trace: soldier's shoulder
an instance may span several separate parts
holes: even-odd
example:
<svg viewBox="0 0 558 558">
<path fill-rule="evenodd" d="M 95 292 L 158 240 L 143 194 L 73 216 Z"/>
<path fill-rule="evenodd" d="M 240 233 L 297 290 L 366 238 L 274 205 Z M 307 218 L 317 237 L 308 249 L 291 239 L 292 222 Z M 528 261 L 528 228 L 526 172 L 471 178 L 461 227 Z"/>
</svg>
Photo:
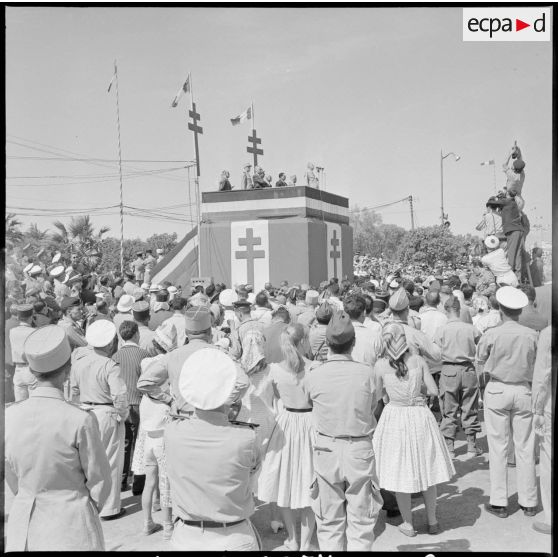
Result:
<svg viewBox="0 0 558 558">
<path fill-rule="evenodd" d="M 22 408 L 22 405 L 29 399 L 24 399 L 26 400 L 15 401 L 5 404 L 6 412 L 7 413 L 17 412 L 17 410 Z"/>
</svg>

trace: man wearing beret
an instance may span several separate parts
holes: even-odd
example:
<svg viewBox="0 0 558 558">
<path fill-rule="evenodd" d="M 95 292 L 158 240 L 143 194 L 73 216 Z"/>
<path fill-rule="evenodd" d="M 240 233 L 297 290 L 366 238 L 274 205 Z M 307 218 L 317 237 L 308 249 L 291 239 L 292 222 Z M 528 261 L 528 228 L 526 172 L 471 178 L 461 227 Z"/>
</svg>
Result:
<svg viewBox="0 0 558 558">
<path fill-rule="evenodd" d="M 88 346 L 77 349 L 72 354 L 72 363 L 70 381 L 71 397 L 73 402 L 80 403 L 92 411 L 98 419 L 103 443 L 110 465 L 110 474 L 112 481 L 110 494 L 101 512 L 101 519 L 115 519 L 124 513 L 124 508 L 121 508 L 120 494 L 124 460 L 125 419 L 128 415 L 128 404 L 127 389 L 119 367 L 110 357 L 114 354 L 117 345 L 116 326 L 108 320 L 98 320 L 89 326 L 86 335 Z"/>
<path fill-rule="evenodd" d="M 355 331 L 349 316 L 343 312 L 335 312 L 327 327 L 326 336 L 329 351 L 328 360 L 310 371 L 304 379 L 304 387 L 313 406 L 313 420 L 316 436 L 313 455 L 316 478 L 311 487 L 311 495 L 314 502 L 313 508 L 316 515 L 318 539 L 320 550 L 342 552 L 371 551 L 374 538 L 373 530 L 382 504 L 375 468 L 375 460 L 372 443 L 372 435 L 376 424 L 374 413 L 377 401 L 381 395 L 378 391 L 372 367 L 352 360 L 351 353 L 355 343 Z"/>
<path fill-rule="evenodd" d="M 33 331 L 32 323 L 33 315 L 33 306 L 29 304 L 16 305 L 18 323 L 20 324 L 9 331 L 9 337 L 12 354 L 12 360 L 15 366 L 15 370 L 13 378 L 15 402 L 20 401 L 28 398 L 30 390 L 34 388 L 36 384 L 36 379 L 30 371 L 24 350 L 24 344 L 26 340 Z"/>
<path fill-rule="evenodd" d="M 537 346 L 537 332 L 517 323 L 522 308 L 528 304 L 527 296 L 520 290 L 510 286 L 504 286 L 495 293 L 500 309 L 502 323 L 486 331 L 481 338 L 477 347 L 477 373 L 487 373 L 490 379 L 486 386 L 484 395 L 485 421 L 489 451 L 490 501 L 484 506 L 487 511 L 501 518 L 508 517 L 508 499 L 507 466 L 508 448 L 513 436 L 515 446 L 518 498 L 519 504 L 525 515 L 532 516 L 536 515 L 537 495 L 535 464 L 535 436 L 531 403 L 531 385 Z"/>
<path fill-rule="evenodd" d="M 259 551 L 258 538 L 250 519 L 255 510 L 252 485 L 261 463 L 261 458 L 255 428 L 245 423 L 229 422 L 228 417 L 231 405 L 240 398 L 245 390 L 238 390 L 238 378 L 242 376 L 247 379 L 239 366 L 226 353 L 211 347 L 205 347 L 190 353 L 186 359 L 182 358 L 176 384 L 181 399 L 190 402 L 194 411 L 190 419 L 176 420 L 168 424 L 165 430 L 165 445 L 167 468 L 174 514 L 176 518 L 171 544 L 175 551 Z M 185 350 L 188 345 L 173 353 Z"/>
<path fill-rule="evenodd" d="M 7 552 L 32 552 L 43 551 L 58 552 L 105 551 L 104 540 L 98 512 L 102 507 L 110 491 L 110 470 L 95 415 L 65 401 L 62 389 L 70 370 L 70 358 L 71 348 L 64 329 L 54 324 L 32 331 L 25 341 L 24 348 L 31 372 L 35 376 L 37 385 L 26 401 L 7 407 L 5 417 L 5 434 L 6 480 L 15 497 L 9 513 L 6 547 Z"/>
</svg>

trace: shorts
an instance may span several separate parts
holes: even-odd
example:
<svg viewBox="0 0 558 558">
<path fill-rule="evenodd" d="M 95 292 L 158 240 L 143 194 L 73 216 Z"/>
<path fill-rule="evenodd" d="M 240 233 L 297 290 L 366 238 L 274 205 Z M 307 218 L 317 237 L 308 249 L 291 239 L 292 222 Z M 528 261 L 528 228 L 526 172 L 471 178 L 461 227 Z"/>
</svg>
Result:
<svg viewBox="0 0 558 558">
<path fill-rule="evenodd" d="M 164 445 L 164 438 L 162 434 L 158 437 L 151 437 L 148 432 L 145 438 L 143 467 L 157 467 L 158 469 L 160 500 L 162 507 L 172 507 L 170 492 L 170 488 L 167 475 L 166 466 L 166 457 Z"/>
</svg>

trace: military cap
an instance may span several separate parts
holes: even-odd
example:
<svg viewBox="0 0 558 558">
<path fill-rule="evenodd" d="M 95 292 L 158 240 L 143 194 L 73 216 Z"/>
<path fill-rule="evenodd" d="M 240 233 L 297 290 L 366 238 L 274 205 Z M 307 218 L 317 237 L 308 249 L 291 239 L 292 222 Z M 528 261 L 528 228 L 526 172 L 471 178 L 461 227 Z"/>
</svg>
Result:
<svg viewBox="0 0 558 558">
<path fill-rule="evenodd" d="M 204 331 L 211 327 L 211 315 L 209 311 L 206 307 L 199 306 L 197 307 L 193 307 L 186 311 L 185 316 L 185 328 L 187 332 L 196 333 Z"/>
<path fill-rule="evenodd" d="M 176 286 L 170 285 L 167 289 L 168 292 L 171 293 L 176 293 L 178 290 Z"/>
<path fill-rule="evenodd" d="M 139 301 L 144 295 L 144 290 L 138 287 L 133 290 L 133 294 L 132 295 L 135 301 Z"/>
<path fill-rule="evenodd" d="M 305 303 L 309 305 L 316 305 L 318 302 L 319 298 L 319 294 L 317 291 L 313 290 L 307 290 L 306 292 L 305 299 Z"/>
<path fill-rule="evenodd" d="M 132 308 L 132 312 L 134 319 L 141 321 L 147 318 L 150 312 L 150 307 L 148 302 L 144 301 L 138 301 L 133 304 Z"/>
<path fill-rule="evenodd" d="M 182 367 L 179 379 L 179 390 L 184 400 L 198 409 L 209 410 L 218 408 L 228 401 L 235 388 L 237 377 L 237 367 L 231 357 L 220 350 L 213 348 L 204 348 L 193 353 L 187 358 Z"/>
<path fill-rule="evenodd" d="M 373 312 L 380 313 L 386 310 L 387 306 L 387 304 L 385 300 L 379 299 L 375 299 L 372 304 Z"/>
<path fill-rule="evenodd" d="M 25 340 L 23 349 L 31 370 L 37 373 L 49 373 L 57 370 L 70 360 L 71 352 L 71 348 L 65 330 L 61 327 L 57 325 L 48 325 L 34 330 Z"/>
<path fill-rule="evenodd" d="M 60 306 L 60 308 L 64 311 L 71 307 L 76 306 L 80 306 L 81 304 L 81 300 L 77 297 L 66 297 L 61 301 Z"/>
<path fill-rule="evenodd" d="M 16 306 L 16 309 L 18 314 L 18 318 L 22 319 L 31 317 L 33 313 L 34 307 L 30 304 L 20 304 Z"/>
<path fill-rule="evenodd" d="M 24 273 L 29 273 L 29 271 L 33 268 L 34 264 L 33 263 L 29 263 L 23 270 Z"/>
<path fill-rule="evenodd" d="M 50 276 L 55 277 L 59 277 L 64 274 L 65 270 L 64 271 L 64 266 L 60 265 L 55 267 L 50 271 Z"/>
<path fill-rule="evenodd" d="M 386 307 L 390 297 L 390 293 L 384 290 L 377 290 L 375 294 L 375 299 L 378 299 L 386 302 Z"/>
<path fill-rule="evenodd" d="M 58 263 L 60 261 L 61 257 L 62 256 L 60 252 L 56 252 L 52 259 L 52 263 Z"/>
<path fill-rule="evenodd" d="M 157 254 L 163 254 L 163 249 L 161 248 L 157 248 L 156 251 Z"/>
<path fill-rule="evenodd" d="M 326 339 L 328 343 L 332 343 L 337 345 L 341 345 L 355 338 L 355 332 L 354 327 L 350 318 L 344 311 L 336 311 L 333 315 L 326 329 Z"/>
<path fill-rule="evenodd" d="M 527 295 L 523 291 L 511 286 L 503 286 L 496 291 L 496 299 L 501 306 L 513 310 L 521 309 L 527 306 L 529 301 Z"/>
<path fill-rule="evenodd" d="M 135 300 L 133 296 L 127 294 L 123 294 L 120 298 L 117 304 L 117 308 L 118 312 L 124 313 L 129 312 L 132 308 L 135 302 Z"/>
<path fill-rule="evenodd" d="M 228 307 L 233 306 L 233 303 L 238 300 L 238 296 L 236 292 L 232 289 L 224 289 L 219 295 L 219 301 L 223 306 Z"/>
<path fill-rule="evenodd" d="M 485 246 L 489 249 L 495 249 L 499 247 L 499 239 L 494 235 L 490 235 L 485 238 L 484 242 Z"/>
<path fill-rule="evenodd" d="M 153 283 L 149 288 L 149 292 L 157 292 L 163 289 L 162 288 L 160 285 Z"/>
<path fill-rule="evenodd" d="M 89 345 L 98 348 L 106 347 L 113 340 L 116 335 L 116 327 L 114 323 L 105 319 L 101 319 L 94 322 L 88 326 L 85 337 Z"/>
<path fill-rule="evenodd" d="M 238 300 L 233 303 L 233 307 L 236 309 L 243 307 L 246 308 L 250 308 L 251 304 L 248 300 Z"/>
<path fill-rule="evenodd" d="M 125 270 L 124 273 L 128 278 L 135 278 L 135 275 L 133 271 L 129 270 Z"/>
<path fill-rule="evenodd" d="M 149 284 L 144 282 L 143 284 L 142 282 L 141 289 L 145 290 L 149 290 Z"/>
<path fill-rule="evenodd" d="M 389 299 L 389 306 L 392 311 L 400 312 L 408 308 L 409 304 L 409 298 L 406 291 L 402 288 L 398 288 Z"/>
<path fill-rule="evenodd" d="M 75 275 L 70 275 L 67 280 L 67 282 L 68 284 L 80 281 L 82 281 L 82 276 L 79 274 L 73 274 Z"/>
</svg>

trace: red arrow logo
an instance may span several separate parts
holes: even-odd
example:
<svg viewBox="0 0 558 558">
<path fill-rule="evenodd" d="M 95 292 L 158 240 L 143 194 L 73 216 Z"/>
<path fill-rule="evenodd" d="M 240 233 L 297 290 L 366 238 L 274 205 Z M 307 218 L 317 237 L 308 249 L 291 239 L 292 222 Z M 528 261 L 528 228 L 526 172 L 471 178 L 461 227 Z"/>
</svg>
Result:
<svg viewBox="0 0 558 558">
<path fill-rule="evenodd" d="M 531 26 L 531 25 L 521 20 L 516 18 L 516 31 L 519 31 L 524 29 Z"/>
</svg>

